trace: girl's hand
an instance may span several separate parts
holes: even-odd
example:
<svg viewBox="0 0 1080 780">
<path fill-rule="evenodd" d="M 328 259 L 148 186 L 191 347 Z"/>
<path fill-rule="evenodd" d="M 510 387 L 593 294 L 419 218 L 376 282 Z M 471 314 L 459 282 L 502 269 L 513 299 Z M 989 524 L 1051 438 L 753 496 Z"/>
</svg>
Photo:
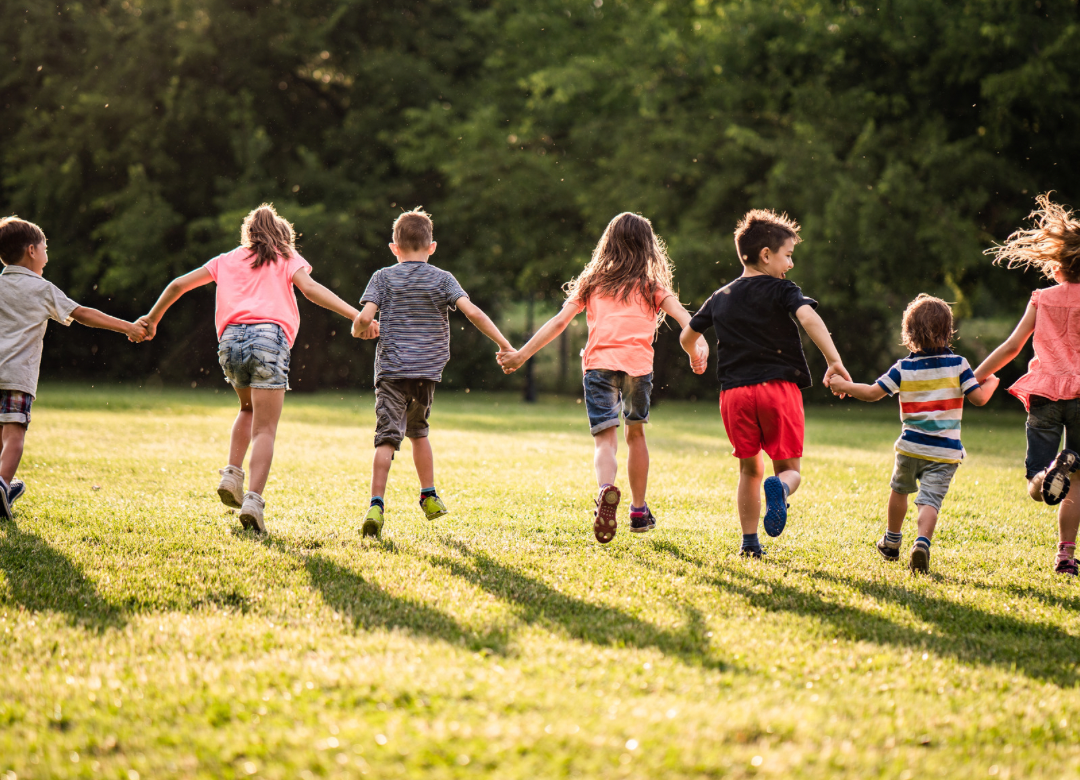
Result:
<svg viewBox="0 0 1080 780">
<path fill-rule="evenodd" d="M 497 354 L 497 360 L 506 375 L 514 372 L 526 362 L 517 350 L 500 350 Z"/>
<path fill-rule="evenodd" d="M 992 395 L 999 385 L 1000 379 L 996 374 L 991 374 L 983 380 L 980 384 L 981 387 L 986 390 L 988 398 Z"/>
<path fill-rule="evenodd" d="M 709 347 L 704 337 L 699 337 L 695 346 L 695 353 L 691 358 L 691 367 L 695 374 L 702 374 L 706 369 L 709 356 Z"/>
<path fill-rule="evenodd" d="M 370 340 L 379 339 L 380 331 L 379 321 L 373 320 L 365 331 L 363 331 L 359 337 L 364 340 Z"/>
<path fill-rule="evenodd" d="M 129 339 L 137 343 L 144 340 L 148 341 L 153 339 L 156 334 L 156 324 L 151 321 L 144 315 L 136 320 L 134 324 L 140 329 L 142 337 L 138 339 L 134 339 L 129 336 Z"/>
</svg>

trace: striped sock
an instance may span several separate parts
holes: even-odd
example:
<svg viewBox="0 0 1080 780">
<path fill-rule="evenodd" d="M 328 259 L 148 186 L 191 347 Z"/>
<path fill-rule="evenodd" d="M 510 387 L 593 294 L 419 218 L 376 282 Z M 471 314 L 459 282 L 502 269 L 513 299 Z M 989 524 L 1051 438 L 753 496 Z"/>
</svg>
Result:
<svg viewBox="0 0 1080 780">
<path fill-rule="evenodd" d="M 887 530 L 885 533 L 885 541 L 888 546 L 897 548 L 901 545 L 903 536 L 902 533 L 895 533 Z"/>
<path fill-rule="evenodd" d="M 1075 557 L 1075 553 L 1076 543 L 1059 542 L 1055 563 L 1059 563 L 1066 560 L 1069 560 Z"/>
<path fill-rule="evenodd" d="M 384 501 L 381 496 L 373 496 L 370 502 L 370 506 L 377 506 L 381 509 L 385 509 Z"/>
<path fill-rule="evenodd" d="M 915 544 L 923 543 L 928 549 L 931 545 L 931 541 L 929 538 L 920 535 L 916 539 Z"/>
</svg>

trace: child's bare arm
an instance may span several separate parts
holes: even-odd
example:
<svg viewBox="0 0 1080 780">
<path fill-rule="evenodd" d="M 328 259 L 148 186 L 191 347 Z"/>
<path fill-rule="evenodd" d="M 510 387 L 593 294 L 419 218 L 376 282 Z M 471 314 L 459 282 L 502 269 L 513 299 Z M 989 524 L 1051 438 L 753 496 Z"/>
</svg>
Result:
<svg viewBox="0 0 1080 780">
<path fill-rule="evenodd" d="M 378 306 L 372 302 L 364 302 L 363 308 L 354 319 L 351 334 L 354 338 L 368 339 L 378 338 L 379 323 L 373 319 L 378 311 Z"/>
<path fill-rule="evenodd" d="M 310 302 L 337 313 L 353 322 L 358 317 L 359 311 L 323 285 L 313 280 L 307 270 L 302 268 L 293 273 L 292 282 Z"/>
<path fill-rule="evenodd" d="M 79 306 L 72 313 L 72 318 L 84 326 L 110 330 L 124 334 L 132 341 L 138 343 L 147 338 L 148 334 L 146 329 L 141 323 L 124 321 L 106 314 L 97 309 Z"/>
<path fill-rule="evenodd" d="M 478 330 L 498 345 L 502 351 L 512 351 L 513 347 L 487 315 L 468 298 L 463 296 L 456 301 L 456 306 L 470 321 Z"/>
<path fill-rule="evenodd" d="M 876 383 L 871 385 L 860 383 L 855 383 L 838 375 L 831 378 L 829 388 L 834 394 L 840 396 L 849 395 L 861 401 L 872 402 L 879 401 L 887 395 L 886 391 Z"/>
<path fill-rule="evenodd" d="M 205 268 L 201 267 L 173 280 L 164 290 L 150 312 L 140 317 L 137 322 L 147 329 L 147 338 L 152 339 L 156 333 L 156 328 L 165 313 L 178 299 L 191 290 L 209 283 L 214 279 Z"/>
<path fill-rule="evenodd" d="M 676 320 L 682 329 L 680 336 L 680 344 L 689 357 L 692 369 L 695 373 L 700 374 L 704 372 L 707 364 L 709 350 L 707 342 L 702 334 L 697 334 L 696 338 L 688 338 L 685 344 L 683 340 L 683 335 L 689 328 L 691 316 L 674 295 L 670 295 L 661 302 L 661 310 Z"/>
<path fill-rule="evenodd" d="M 804 329 L 822 353 L 828 363 L 828 367 L 824 380 L 825 387 L 832 387 L 831 383 L 834 377 L 839 376 L 851 383 L 851 377 L 844 366 L 828 330 L 823 321 L 811 305 L 806 304 L 797 309 L 796 316 Z"/>
<path fill-rule="evenodd" d="M 554 316 L 546 322 L 520 350 L 515 351 L 511 348 L 498 356 L 498 361 L 505 373 L 511 373 L 521 367 L 528 359 L 562 333 L 572 320 L 579 313 L 574 306 L 564 304 L 563 308 Z"/>
<path fill-rule="evenodd" d="M 987 377 L 993 374 L 1009 363 L 1017 356 L 1034 331 L 1037 309 L 1029 302 L 1023 316 L 1011 335 L 982 362 L 974 371 L 975 378 L 982 384 Z"/>
<path fill-rule="evenodd" d="M 966 395 L 966 399 L 977 406 L 983 406 L 990 400 L 999 383 L 999 378 L 992 374 L 980 383 L 980 387 L 970 392 Z"/>
</svg>

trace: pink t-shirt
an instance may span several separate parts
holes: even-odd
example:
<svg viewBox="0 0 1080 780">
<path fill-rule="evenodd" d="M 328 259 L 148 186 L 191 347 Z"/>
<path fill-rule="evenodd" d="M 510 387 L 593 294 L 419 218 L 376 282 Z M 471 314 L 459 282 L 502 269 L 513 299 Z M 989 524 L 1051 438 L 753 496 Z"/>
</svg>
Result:
<svg viewBox="0 0 1080 780">
<path fill-rule="evenodd" d="M 1030 303 L 1037 309 L 1033 341 L 1035 355 L 1030 362 L 1028 372 L 1009 388 L 1009 392 L 1021 400 L 1029 410 L 1029 396 L 1036 395 L 1053 400 L 1068 400 L 1080 398 L 1080 284 L 1066 282 L 1054 287 L 1033 291 Z"/>
<path fill-rule="evenodd" d="M 219 340 L 226 326 L 233 324 L 274 323 L 281 327 L 291 347 L 295 342 L 300 320 L 292 279 L 293 275 L 300 269 L 311 271 L 311 265 L 297 253 L 286 259 L 280 255 L 276 262 L 266 264 L 257 269 L 250 267 L 255 256 L 253 251 L 243 246 L 207 261 L 205 267 L 217 284 L 216 299 L 216 329 Z"/>
<path fill-rule="evenodd" d="M 661 302 L 673 294 L 666 290 L 658 290 L 651 305 L 639 294 L 634 294 L 625 303 L 614 298 L 591 295 L 587 305 L 582 305 L 578 299 L 569 299 L 565 305 L 575 307 L 577 312 L 585 309 L 589 334 L 582 356 L 582 372 L 594 369 L 620 370 L 631 376 L 643 376 L 652 373 L 657 315 Z"/>
</svg>

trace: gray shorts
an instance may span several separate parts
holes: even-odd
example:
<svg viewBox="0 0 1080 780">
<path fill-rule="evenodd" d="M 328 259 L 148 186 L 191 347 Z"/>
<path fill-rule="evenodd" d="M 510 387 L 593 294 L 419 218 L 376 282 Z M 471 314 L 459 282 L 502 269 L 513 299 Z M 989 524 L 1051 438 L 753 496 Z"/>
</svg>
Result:
<svg viewBox="0 0 1080 780">
<path fill-rule="evenodd" d="M 288 341 L 281 327 L 272 323 L 230 324 L 224 330 L 219 341 L 218 358 L 227 382 L 235 388 L 270 389 L 289 389 L 288 381 L 291 353 Z"/>
<path fill-rule="evenodd" d="M 943 463 L 918 458 L 897 452 L 890 487 L 894 492 L 906 495 L 918 492 L 914 504 L 931 506 L 940 511 L 943 500 L 959 464 L 955 463 Z"/>
<path fill-rule="evenodd" d="M 374 445 L 392 444 L 398 451 L 403 438 L 423 438 L 429 435 L 428 419 L 433 400 L 435 385 L 435 380 L 415 378 L 389 378 L 377 380 L 375 389 L 377 418 Z"/>
</svg>

